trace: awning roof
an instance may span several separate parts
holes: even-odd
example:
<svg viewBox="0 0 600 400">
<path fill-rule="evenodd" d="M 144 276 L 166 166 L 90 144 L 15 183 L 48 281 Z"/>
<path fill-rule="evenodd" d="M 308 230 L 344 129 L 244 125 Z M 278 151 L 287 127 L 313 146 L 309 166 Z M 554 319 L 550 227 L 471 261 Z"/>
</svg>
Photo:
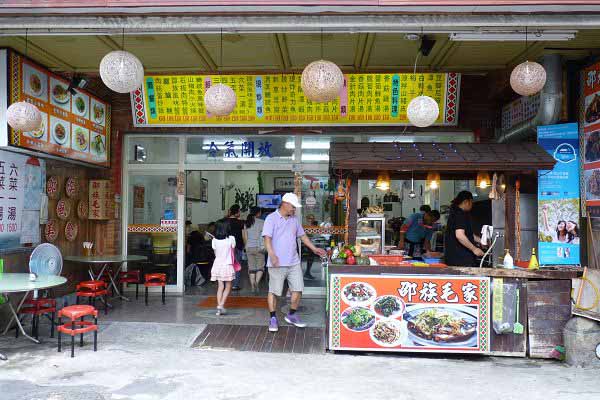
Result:
<svg viewBox="0 0 600 400">
<path fill-rule="evenodd" d="M 527 172 L 552 169 L 556 161 L 542 147 L 535 143 L 500 144 L 496 143 L 332 143 L 330 150 L 330 167 L 332 171 L 349 170 L 359 174 L 368 171 L 386 170 L 391 171 L 436 171 L 442 173 L 446 171 L 456 173 L 473 173 L 478 171 Z"/>
</svg>

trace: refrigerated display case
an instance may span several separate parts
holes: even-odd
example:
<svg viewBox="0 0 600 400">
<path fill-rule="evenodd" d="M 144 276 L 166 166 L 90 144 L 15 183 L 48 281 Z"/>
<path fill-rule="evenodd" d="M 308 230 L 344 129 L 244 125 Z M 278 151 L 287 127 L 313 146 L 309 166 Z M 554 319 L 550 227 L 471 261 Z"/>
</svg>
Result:
<svg viewBox="0 0 600 400">
<path fill-rule="evenodd" d="M 375 218 L 367 217 L 365 218 L 359 218 L 357 221 L 357 225 L 356 244 L 361 246 L 362 252 L 364 254 L 384 254 L 385 238 L 385 217 L 379 217 Z"/>
</svg>

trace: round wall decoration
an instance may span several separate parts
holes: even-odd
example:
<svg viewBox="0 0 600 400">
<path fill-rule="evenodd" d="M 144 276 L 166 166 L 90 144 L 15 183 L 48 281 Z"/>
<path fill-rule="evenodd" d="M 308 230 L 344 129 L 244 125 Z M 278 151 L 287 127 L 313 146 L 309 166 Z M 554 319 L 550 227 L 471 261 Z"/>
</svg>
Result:
<svg viewBox="0 0 600 400">
<path fill-rule="evenodd" d="M 65 185 L 65 189 L 66 193 L 69 198 L 74 198 L 78 197 L 80 190 L 80 188 L 79 179 L 75 177 L 69 177 L 66 182 Z"/>
<path fill-rule="evenodd" d="M 76 239 L 78 232 L 78 224 L 75 222 L 68 221 L 65 225 L 65 237 L 68 241 L 72 241 Z"/>
<path fill-rule="evenodd" d="M 62 199 L 57 202 L 56 211 L 57 217 L 62 220 L 66 220 L 69 216 L 71 213 L 71 205 L 70 201 L 65 199 Z"/>
<path fill-rule="evenodd" d="M 45 227 L 45 237 L 47 241 L 52 243 L 56 240 L 58 236 L 59 230 L 58 222 L 55 220 L 51 219 L 47 221 L 47 223 Z"/>
<path fill-rule="evenodd" d="M 88 218 L 89 210 L 89 206 L 87 201 L 85 200 L 80 200 L 77 207 L 77 214 L 79 218 L 83 220 Z"/>
<path fill-rule="evenodd" d="M 58 198 L 60 190 L 60 186 L 58 178 L 55 176 L 50 176 L 47 181 L 46 186 L 46 190 L 47 194 L 50 199 L 54 199 Z"/>
</svg>

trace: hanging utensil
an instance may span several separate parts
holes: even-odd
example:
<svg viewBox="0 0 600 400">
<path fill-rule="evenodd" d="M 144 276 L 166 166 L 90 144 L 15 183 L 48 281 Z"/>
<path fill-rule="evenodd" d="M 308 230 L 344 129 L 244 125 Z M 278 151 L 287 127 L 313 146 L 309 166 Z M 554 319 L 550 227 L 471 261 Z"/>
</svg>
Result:
<svg viewBox="0 0 600 400">
<path fill-rule="evenodd" d="M 513 333 L 518 334 L 523 334 L 524 330 L 524 326 L 519 322 L 520 299 L 520 289 L 517 289 L 516 294 L 516 315 L 515 322 L 513 328 Z"/>
</svg>

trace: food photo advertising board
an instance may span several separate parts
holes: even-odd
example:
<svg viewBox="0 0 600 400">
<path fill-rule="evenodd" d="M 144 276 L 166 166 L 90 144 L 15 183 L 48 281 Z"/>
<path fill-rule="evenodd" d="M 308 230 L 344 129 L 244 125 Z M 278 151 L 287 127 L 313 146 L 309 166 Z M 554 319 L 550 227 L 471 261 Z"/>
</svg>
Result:
<svg viewBox="0 0 600 400">
<path fill-rule="evenodd" d="M 330 287 L 329 350 L 384 351 L 399 352 L 478 353 L 488 353 L 490 348 L 490 279 L 485 277 L 427 275 L 387 275 L 383 276 L 332 274 Z"/>
<path fill-rule="evenodd" d="M 70 82 L 14 51 L 7 49 L 0 49 L 0 78 L 9 84 L 0 85 L 0 116 L 5 120 L 7 108 L 12 104 L 21 101 L 27 101 L 37 106 L 42 115 L 42 124 L 39 129 L 29 132 L 16 131 L 6 124 L 0 127 L 1 143 L 25 150 L 44 153 L 65 159 L 103 167 L 110 167 L 110 105 L 82 89 L 76 88 L 72 94 L 68 89 Z"/>
<path fill-rule="evenodd" d="M 600 218 L 600 63 L 596 63 L 584 69 L 581 78 L 581 85 L 583 94 L 581 103 L 583 107 L 581 118 L 583 121 L 582 128 L 582 156 L 583 164 L 582 195 L 585 200 L 582 204 L 585 208 L 586 213 L 593 218 Z"/>
</svg>

